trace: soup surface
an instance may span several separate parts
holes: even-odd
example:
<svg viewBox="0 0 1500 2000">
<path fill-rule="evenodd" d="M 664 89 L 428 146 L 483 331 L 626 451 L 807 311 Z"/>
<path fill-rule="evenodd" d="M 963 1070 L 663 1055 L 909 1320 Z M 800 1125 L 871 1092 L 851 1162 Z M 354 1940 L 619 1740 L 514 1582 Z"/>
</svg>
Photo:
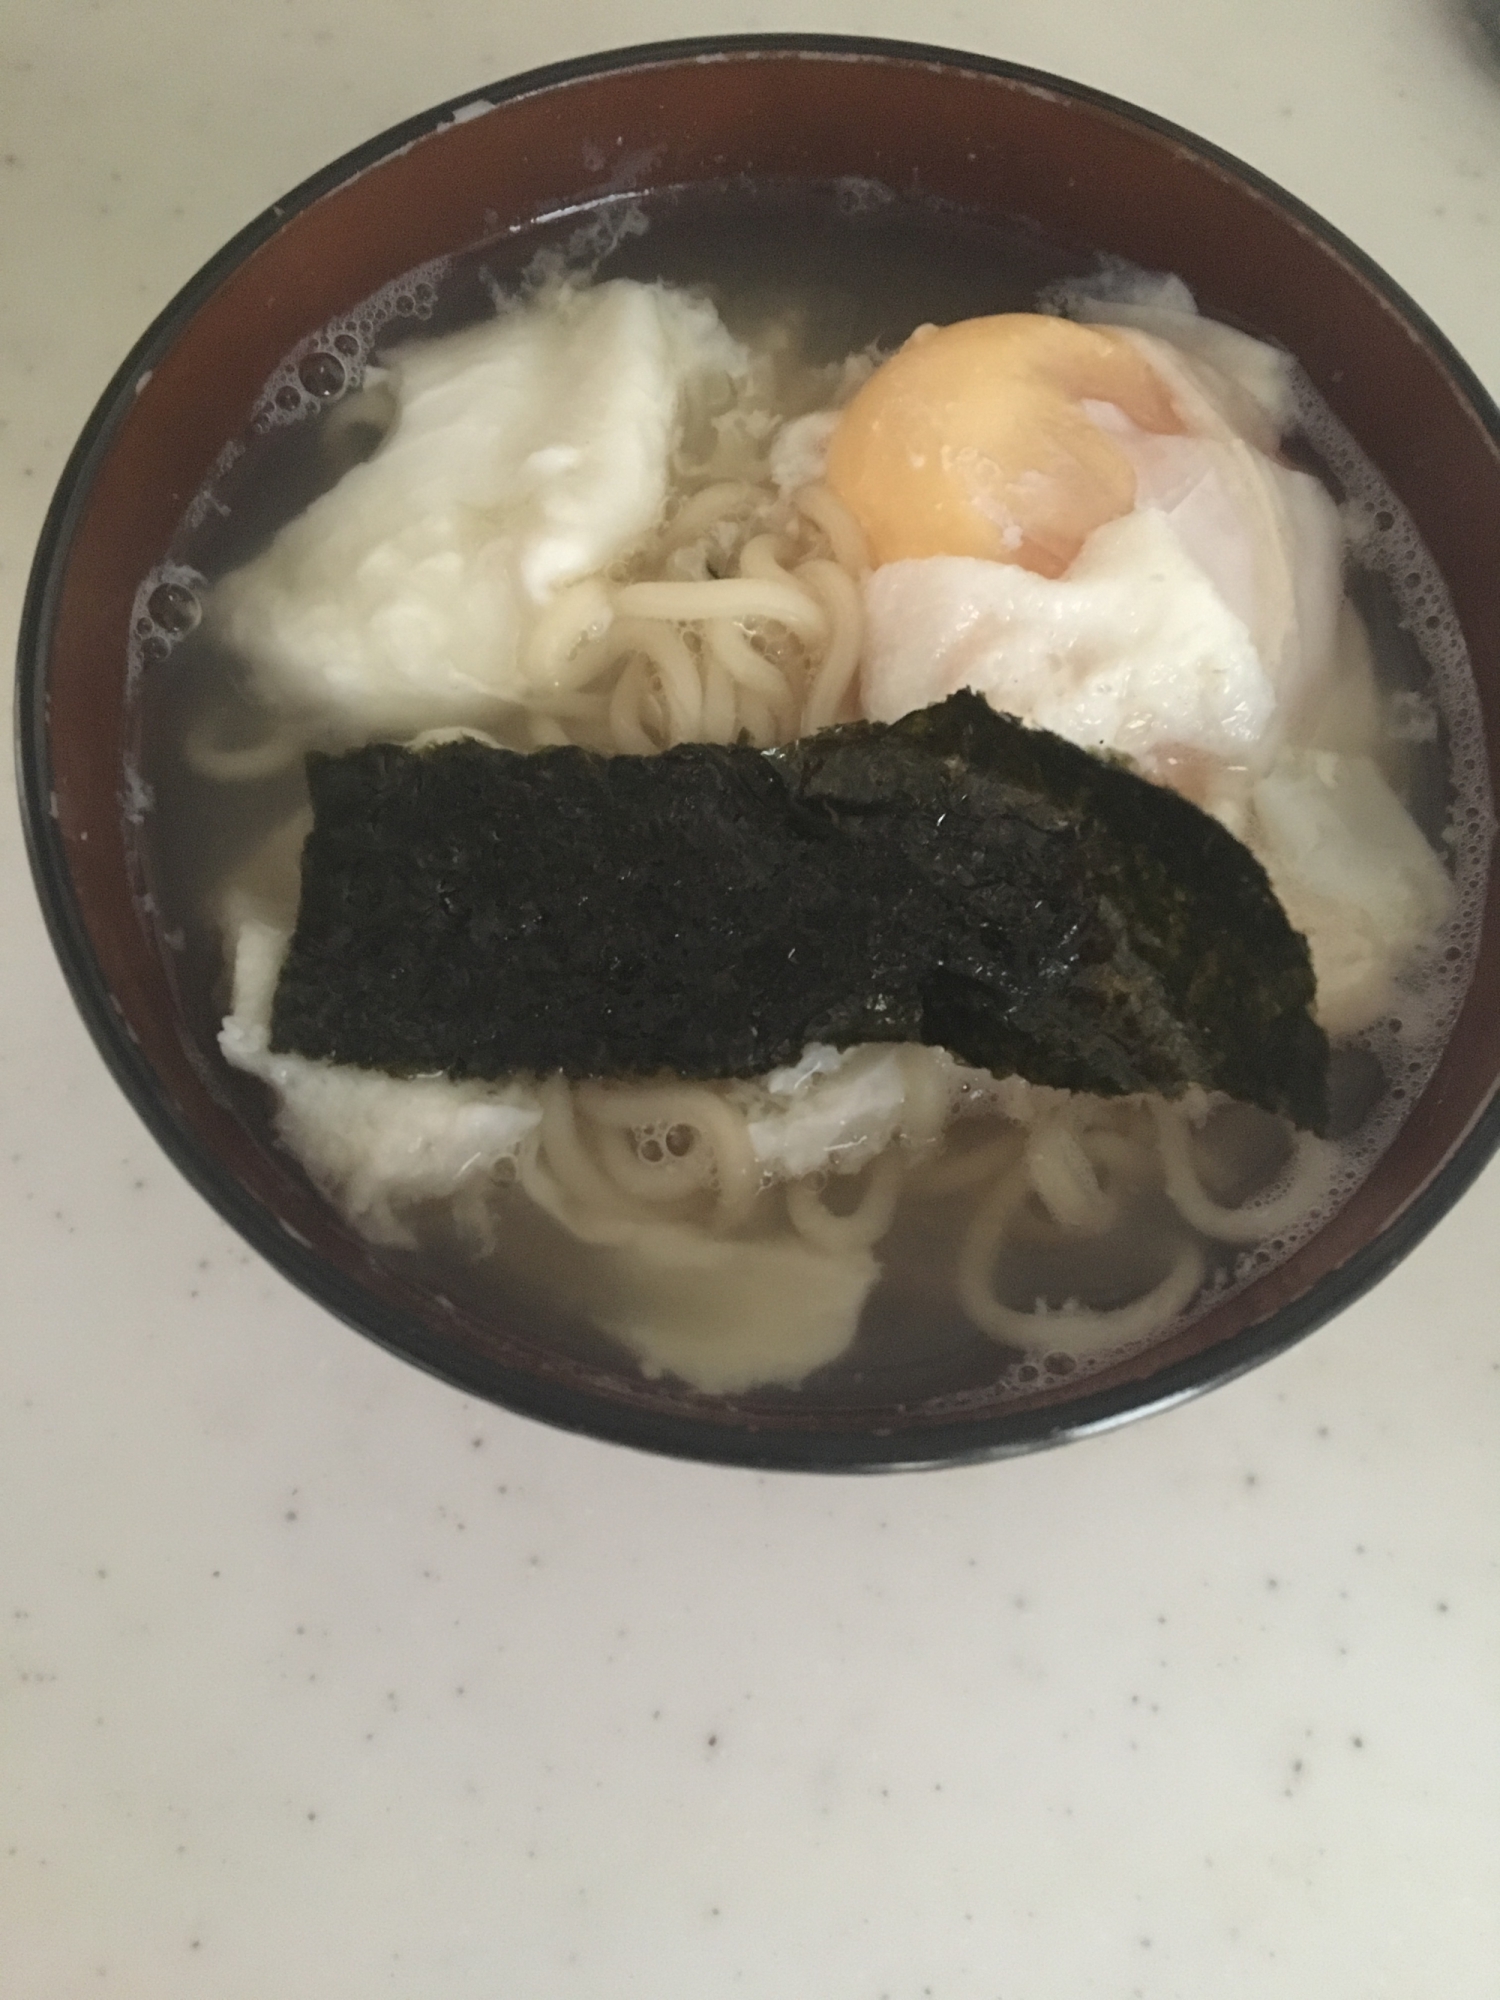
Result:
<svg viewBox="0 0 1500 2000">
<path fill-rule="evenodd" d="M 1490 819 L 1468 663 L 1440 581 L 1399 503 L 1284 356 L 1196 316 L 1183 289 L 1012 230 L 846 184 L 621 203 L 410 275 L 291 354 L 137 599 L 143 859 L 186 1011 L 205 1047 L 221 1038 L 245 1116 L 268 1123 L 355 1227 L 440 1296 L 525 1320 L 588 1367 L 635 1361 L 701 1391 L 840 1396 L 861 1375 L 931 1405 L 990 1400 L 1117 1359 L 1291 1252 L 1358 1185 L 1424 1083 L 1468 981 Z M 685 740 L 771 744 L 860 715 L 890 720 L 963 687 L 1191 796 L 1252 847 L 1313 956 L 1320 1019 L 1333 1040 L 1327 1139 L 1221 1099 L 1086 1098 L 964 1068 L 938 1048 L 809 1046 L 799 1062 L 754 1081 L 395 1077 L 337 1067 L 268 1046 L 271 997 L 296 912 L 307 751 L 475 734 L 521 752 L 560 742 L 639 756 Z"/>
</svg>

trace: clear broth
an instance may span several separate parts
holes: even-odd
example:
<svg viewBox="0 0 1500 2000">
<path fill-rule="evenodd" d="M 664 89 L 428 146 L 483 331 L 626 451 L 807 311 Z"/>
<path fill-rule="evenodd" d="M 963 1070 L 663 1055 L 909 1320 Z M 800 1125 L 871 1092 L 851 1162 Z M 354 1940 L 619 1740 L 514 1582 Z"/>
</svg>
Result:
<svg viewBox="0 0 1500 2000">
<path fill-rule="evenodd" d="M 1094 270 L 1093 253 L 1050 241 L 1020 224 L 1002 225 L 846 181 L 825 187 L 695 189 L 606 205 L 583 220 L 572 215 L 484 245 L 386 290 L 370 311 L 310 337 L 271 382 L 243 446 L 189 510 L 162 566 L 144 581 L 133 644 L 139 655 L 139 769 L 155 801 L 141 828 L 141 865 L 183 1011 L 197 1044 L 212 1049 L 230 996 L 213 896 L 307 795 L 300 771 L 230 786 L 204 779 L 183 758 L 184 734 L 207 710 L 238 702 L 247 738 L 257 726 L 238 665 L 202 630 L 166 632 L 148 609 L 163 576 L 207 587 L 257 553 L 280 527 L 379 443 L 379 428 L 349 422 L 346 405 L 379 352 L 483 320 L 548 257 L 605 278 L 663 279 L 710 293 L 730 330 L 753 342 L 757 327 L 797 315 L 809 360 L 834 361 L 873 342 L 894 349 L 917 324 L 1032 308 L 1041 292 Z M 795 1390 L 757 1389 L 756 1403 L 889 1402 L 1020 1393 L 1077 1371 L 1079 1362 L 1000 1349 L 966 1320 L 952 1292 L 959 1205 L 903 1197 L 853 1346 Z M 608 1267 L 517 1192 L 501 1193 L 502 1252 L 476 1264 L 439 1213 L 426 1221 L 424 1252 L 370 1251 L 464 1313 L 523 1325 L 586 1368 L 619 1374 L 624 1356 L 588 1322 L 588 1301 Z M 1451 756 L 1452 692 L 1435 675 L 1396 580 L 1377 567 L 1354 568 L 1348 590 L 1367 627 L 1380 694 L 1432 703 L 1440 722 L 1430 741 L 1389 741 L 1386 770 L 1433 846 L 1457 823 Z M 1393 1097 L 1415 1095 L 1416 1072 L 1384 1029 L 1339 1047 L 1334 1076 L 1336 1136 L 1359 1137 L 1392 1122 Z M 1147 1206 L 1139 1218 L 1138 1255 L 1103 1285 L 1127 1298 L 1160 1275 L 1152 1233 L 1167 1220 Z M 1275 1254 L 1212 1244 L 1209 1287 L 1220 1291 L 1255 1274 Z M 246 1120 L 269 1132 L 270 1094 L 252 1078 L 224 1070 L 220 1084 Z M 1288 449 L 1342 501 L 1359 501 L 1303 434 Z M 1241 1155 L 1272 1159 L 1280 1139 L 1262 1114 L 1244 1113 Z M 338 371 L 307 371 L 307 355 L 339 354 L 343 388 L 323 396 Z M 1026 1276 L 1048 1289 L 1048 1259 L 1039 1256 Z"/>
</svg>

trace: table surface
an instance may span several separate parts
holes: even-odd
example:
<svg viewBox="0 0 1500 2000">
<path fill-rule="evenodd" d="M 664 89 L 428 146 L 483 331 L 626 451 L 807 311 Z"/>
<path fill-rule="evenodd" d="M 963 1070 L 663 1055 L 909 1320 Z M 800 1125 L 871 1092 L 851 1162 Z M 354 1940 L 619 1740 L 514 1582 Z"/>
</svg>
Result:
<svg viewBox="0 0 1500 2000">
<path fill-rule="evenodd" d="M 418 1375 L 323 1314 L 254 1258 L 164 1161 L 110 1082 L 70 1006 L 35 909 L 14 814 L 0 817 L 0 1298 L 0 1991 L 9 1999 L 589 2000 L 747 1995 L 747 2000 L 1493 2000 L 1500 1990 L 1499 1168 L 1378 1291 L 1288 1356 L 1187 1408 L 1057 1453 L 992 1467 L 878 1480 L 766 1477 L 656 1461 L 520 1422 Z M 1500 70 L 1448 0 L 940 0 L 920 16 L 890 0 L 642 0 L 625 16 L 593 0 L 514 9 L 488 1 L 9 0 L 0 30 L 0 599 L 13 622 L 48 493 L 97 394 L 148 318 L 230 233 L 309 172 L 392 121 L 509 72 L 620 41 L 763 27 L 914 35 L 1036 64 L 1131 99 L 1203 133 L 1307 200 L 1376 256 L 1500 391 Z"/>
</svg>

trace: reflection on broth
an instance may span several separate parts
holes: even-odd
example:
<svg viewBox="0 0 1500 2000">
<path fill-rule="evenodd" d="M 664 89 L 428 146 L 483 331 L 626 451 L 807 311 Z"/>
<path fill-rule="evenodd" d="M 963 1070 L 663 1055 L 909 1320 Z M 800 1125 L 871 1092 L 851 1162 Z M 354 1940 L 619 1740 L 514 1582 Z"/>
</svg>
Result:
<svg viewBox="0 0 1500 2000">
<path fill-rule="evenodd" d="M 780 1385 L 812 1398 L 865 1372 L 962 1399 L 1023 1392 L 1138 1348 L 1292 1251 L 1348 1197 L 1423 1087 L 1468 980 L 1491 816 L 1466 657 L 1441 584 L 1399 505 L 1285 356 L 1200 317 L 1178 283 L 1109 272 L 1021 232 L 832 188 L 739 198 L 738 228 L 723 227 L 727 197 L 607 209 L 581 232 L 550 231 L 413 274 L 300 346 L 268 385 L 244 452 L 229 452 L 136 604 L 149 871 L 190 1018 L 255 1085 L 282 1141 L 355 1228 L 451 1300 L 523 1311 L 564 1349 L 597 1366 L 622 1344 L 644 1369 L 716 1394 Z M 861 716 L 890 721 L 961 689 L 1187 795 L 1251 848 L 1310 951 L 1332 1055 L 1328 1138 L 1211 1095 L 1091 1097 L 993 1075 L 919 1044 L 809 1045 L 795 1064 L 741 1079 L 392 1076 L 270 1048 L 271 1001 L 296 915 L 307 751 L 475 735 L 515 752 L 561 743 L 639 757 L 687 741 L 769 747 Z"/>
</svg>

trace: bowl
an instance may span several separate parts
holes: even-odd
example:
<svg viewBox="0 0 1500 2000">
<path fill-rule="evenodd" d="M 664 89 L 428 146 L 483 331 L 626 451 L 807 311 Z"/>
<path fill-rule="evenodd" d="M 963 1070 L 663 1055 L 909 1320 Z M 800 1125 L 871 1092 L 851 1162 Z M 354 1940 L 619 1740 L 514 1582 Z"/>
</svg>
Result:
<svg viewBox="0 0 1500 2000">
<path fill-rule="evenodd" d="M 458 1295 L 353 1231 L 275 1141 L 257 1089 L 221 1062 L 210 983 L 188 976 L 154 902 L 147 853 L 152 801 L 139 775 L 139 675 L 168 644 L 138 595 L 172 550 L 190 502 L 269 422 L 268 384 L 308 401 L 292 377 L 316 335 L 404 274 L 489 243 L 502 264 L 643 202 L 687 204 L 705 241 L 750 228 L 769 240 L 813 196 L 836 207 L 830 256 L 856 256 L 869 217 L 889 209 L 920 230 L 1009 232 L 1075 269 L 1100 254 L 1183 276 L 1206 312 L 1286 347 L 1408 508 L 1448 587 L 1472 660 L 1491 779 L 1500 753 L 1500 417 L 1468 369 L 1411 301 L 1337 232 L 1253 171 L 1163 120 L 1057 78 L 969 55 L 893 42 L 757 35 L 625 49 L 538 71 L 472 93 L 388 131 L 306 182 L 229 242 L 150 327 L 104 394 L 67 464 L 35 558 L 20 641 L 18 753 L 31 861 L 53 941 L 82 1014 L 114 1075 L 171 1159 L 253 1247 L 351 1327 L 470 1393 L 570 1429 L 664 1453 L 735 1464 L 829 1470 L 936 1465 L 1023 1452 L 1169 1406 L 1285 1349 L 1378 1281 L 1460 1196 L 1500 1139 L 1499 882 L 1488 883 L 1472 980 L 1440 1059 L 1389 1147 L 1343 1207 L 1298 1250 L 1151 1347 L 1092 1374 L 1000 1388 L 981 1367 L 844 1366 L 798 1390 L 710 1395 L 640 1373 L 622 1353 L 559 1338 L 524 1294 Z M 691 277 L 691 230 L 677 242 Z"/>
</svg>

